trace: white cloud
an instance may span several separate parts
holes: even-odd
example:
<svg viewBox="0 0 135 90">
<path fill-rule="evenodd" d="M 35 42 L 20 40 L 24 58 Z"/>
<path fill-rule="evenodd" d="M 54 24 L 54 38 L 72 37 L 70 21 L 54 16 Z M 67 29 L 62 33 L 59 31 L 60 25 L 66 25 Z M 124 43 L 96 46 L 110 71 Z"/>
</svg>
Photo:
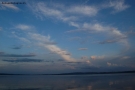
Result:
<svg viewBox="0 0 135 90">
<path fill-rule="evenodd" d="M 91 59 L 94 60 L 96 59 L 96 56 L 90 56 Z"/>
<path fill-rule="evenodd" d="M 45 17 L 55 18 L 59 20 L 61 20 L 65 22 L 72 21 L 78 19 L 74 16 L 68 16 L 65 14 L 65 10 L 62 10 L 56 7 L 54 8 L 53 6 L 51 7 L 42 2 L 43 3 L 40 2 L 36 4 L 34 4 L 31 6 L 29 6 L 36 15 L 42 18 Z"/>
<path fill-rule="evenodd" d="M 128 56 L 124 56 L 120 59 L 125 59 L 123 60 L 127 59 L 132 58 Z"/>
<path fill-rule="evenodd" d="M 17 11 L 20 10 L 18 7 L 12 4 L 2 4 L 2 7 L 3 9 L 6 8 L 12 9 Z"/>
<path fill-rule="evenodd" d="M 56 18 L 63 21 L 68 23 L 68 24 L 77 28 L 79 29 L 75 30 L 68 31 L 66 32 L 82 31 L 87 31 L 92 30 L 98 32 L 111 32 L 109 33 L 117 36 L 123 36 L 123 34 L 116 28 L 108 26 L 104 26 L 98 23 L 92 24 L 94 23 L 85 23 L 82 25 L 78 24 L 73 21 L 79 19 L 78 14 L 82 14 L 82 16 L 85 15 L 89 16 L 93 16 L 97 14 L 98 12 L 98 11 L 97 7 L 99 8 L 98 6 L 96 7 L 92 6 L 88 6 L 84 5 L 85 6 L 80 6 L 74 5 L 76 6 L 70 6 L 66 7 L 62 5 L 59 5 L 63 7 L 62 9 L 58 8 L 59 4 L 58 3 L 57 7 L 54 7 L 52 3 L 52 7 L 47 5 L 47 4 L 42 2 L 42 3 L 40 2 L 36 4 L 35 4 L 32 6 L 30 6 L 34 13 L 36 13 L 36 15 L 40 15 L 40 17 L 45 16 L 53 18 Z M 108 5 L 105 7 L 113 7 L 115 10 L 119 11 L 126 10 L 124 9 L 129 8 L 127 7 L 129 6 L 124 4 L 124 0 L 119 0 L 121 1 L 110 1 Z M 84 27 L 82 28 L 79 27 Z M 102 7 L 101 9 L 103 9 Z"/>
<path fill-rule="evenodd" d="M 80 19 L 80 15 L 82 15 L 81 18 L 83 18 L 85 16 L 95 16 L 98 12 L 100 10 L 105 8 L 101 8 L 99 9 L 100 4 L 99 6 L 92 6 L 82 5 L 84 6 L 80 5 L 81 6 L 77 5 L 73 6 L 74 5 L 66 6 L 62 5 L 64 4 L 57 4 L 56 6 L 52 3 L 49 5 L 47 5 L 47 4 L 43 2 L 38 2 L 40 3 L 35 3 L 31 6 L 29 6 L 31 10 L 33 10 L 34 13 L 38 16 L 44 18 L 44 17 L 48 17 L 60 20 L 65 22 L 72 26 L 78 28 L 75 30 L 71 30 L 67 31 L 68 33 L 75 32 L 85 31 L 86 32 L 98 32 L 96 33 L 102 32 L 106 33 L 110 38 L 114 38 L 115 40 L 106 40 L 109 41 L 109 42 L 106 43 L 108 43 L 112 42 L 110 43 L 116 42 L 119 42 L 123 44 L 123 42 L 126 47 L 129 47 L 128 41 L 125 39 L 122 38 L 125 37 L 127 36 L 125 35 L 118 30 L 117 28 L 100 24 L 101 23 L 88 23 L 86 22 L 81 24 L 74 21 L 78 21 Z M 128 9 L 127 5 L 124 4 L 124 1 L 120 0 L 121 1 L 112 1 L 108 3 L 110 4 L 106 5 L 106 8 L 111 7 L 118 11 L 121 11 L 126 9 L 127 7 Z M 117 2 L 119 3 L 116 3 Z M 60 8 L 61 7 L 63 8 Z M 105 44 L 106 42 L 104 43 Z"/>
<path fill-rule="evenodd" d="M 63 58 L 64 60 L 68 61 L 72 62 L 70 61 L 74 62 L 77 61 L 73 58 L 72 58 L 70 53 L 66 51 L 55 45 L 54 41 L 50 40 L 50 36 L 49 35 L 47 36 L 42 35 L 29 30 L 31 26 L 25 25 L 17 25 L 19 29 L 23 30 L 27 30 L 27 33 L 24 34 L 26 34 L 25 37 L 20 37 L 16 35 L 14 36 L 21 40 L 27 42 L 28 41 L 35 45 L 36 45 L 45 49 L 47 49 L 52 52 L 57 54 Z"/>
<path fill-rule="evenodd" d="M 83 26 L 84 29 L 89 30 L 93 30 L 98 32 L 105 31 L 109 29 L 109 27 L 102 26 L 101 24 L 97 23 L 93 24 L 89 23 L 84 23 Z"/>
<path fill-rule="evenodd" d="M 107 25 L 104 25 L 100 23 L 87 23 L 87 21 L 85 22 L 82 20 L 86 19 L 86 15 L 89 19 L 90 18 L 93 16 L 97 15 L 99 11 L 108 8 L 113 8 L 115 12 L 119 12 L 127 9 L 129 6 L 124 3 L 124 0 L 118 0 L 120 1 L 114 0 L 116 1 L 111 1 L 107 3 L 107 4 L 104 8 L 99 5 L 95 6 L 87 5 L 74 5 L 66 6 L 62 4 L 57 4 L 55 7 L 52 2 L 49 5 L 43 2 L 41 3 L 42 2 L 35 3 L 31 6 L 29 6 L 32 11 L 38 16 L 44 18 L 44 17 L 48 17 L 54 19 L 60 20 L 67 23 L 72 26 L 77 28 L 75 29 L 77 30 L 71 30 L 66 32 L 90 32 L 99 33 L 103 32 L 109 39 L 108 41 L 108 39 L 102 42 L 99 42 L 103 44 L 110 43 L 118 42 L 125 46 L 127 48 L 129 48 L 129 44 L 126 38 L 124 37 L 127 37 L 126 34 L 122 33 L 118 28 Z M 80 23 L 79 21 L 80 19 Z M 60 8 L 61 7 L 63 8 Z"/>
<path fill-rule="evenodd" d="M 29 40 L 23 37 L 19 37 L 19 36 L 15 34 L 18 34 L 14 31 L 11 32 L 15 38 L 19 39 L 24 42 L 31 43 Z"/>
<path fill-rule="evenodd" d="M 52 8 L 46 7 L 48 6 L 44 4 L 46 3 L 39 3 L 41 2 L 37 3 L 37 6 L 33 9 L 37 10 L 35 11 L 38 12 L 46 16 L 46 15 L 49 16 L 56 16 L 57 18 L 61 18 L 63 15 L 63 13 L 59 10 Z"/>
<path fill-rule="evenodd" d="M 80 62 L 86 63 L 89 64 L 91 63 L 87 56 L 82 56 Z"/>
<path fill-rule="evenodd" d="M 25 42 L 31 43 L 30 40 L 27 39 L 23 37 L 19 37 L 17 38 Z"/>
<path fill-rule="evenodd" d="M 117 28 L 105 25 L 103 25 L 99 23 L 84 23 L 83 25 L 83 29 L 86 31 L 92 31 L 99 32 L 103 32 L 107 33 L 112 36 L 115 37 L 125 37 L 127 36 L 123 34 L 120 32 L 121 31 L 117 29 Z"/>
<path fill-rule="evenodd" d="M 74 5 L 76 6 L 70 5 L 71 6 L 66 6 L 62 4 L 57 4 L 57 2 L 55 6 L 54 3 L 49 4 L 49 5 L 44 2 L 37 2 L 39 3 L 34 3 L 31 5 L 29 5 L 29 7 L 35 14 L 37 16 L 43 19 L 44 17 L 48 17 L 54 19 L 60 20 L 67 23 L 72 26 L 76 27 L 80 27 L 79 26 L 78 24 L 73 21 L 75 21 L 79 20 L 81 14 L 82 17 L 90 16 L 94 16 L 98 13 L 98 9 L 96 7 L 92 6 L 85 6 L 87 5 L 82 6 L 78 6 Z M 63 8 L 60 8 L 61 7 Z"/>
<path fill-rule="evenodd" d="M 101 9 L 108 8 L 112 8 L 113 9 L 112 13 L 117 13 L 125 10 L 130 7 L 130 5 L 125 4 L 125 0 L 110 0 L 110 2 L 103 4 Z"/>
<path fill-rule="evenodd" d="M 117 64 L 113 64 L 109 62 L 107 62 L 107 65 L 110 66 L 119 66 Z"/>
<path fill-rule="evenodd" d="M 67 10 L 67 11 L 71 13 L 80 14 L 88 16 L 94 16 L 98 13 L 98 9 L 96 7 L 88 6 L 72 6 L 71 8 Z"/>
<path fill-rule="evenodd" d="M 18 29 L 24 30 L 28 30 L 32 29 L 32 27 L 24 24 L 20 24 L 15 27 Z"/>
<path fill-rule="evenodd" d="M 113 65 L 111 63 L 107 62 L 107 65 L 109 66 Z"/>
<path fill-rule="evenodd" d="M 79 26 L 82 27 L 75 30 L 71 30 L 66 32 L 78 32 L 85 31 L 88 32 L 86 31 L 91 32 L 89 31 L 98 32 L 104 32 L 117 36 L 123 36 L 123 34 L 116 28 L 110 26 L 99 24 L 101 23 L 84 23 Z"/>
<path fill-rule="evenodd" d="M 116 0 L 114 1 L 114 0 L 107 3 L 102 5 L 103 4 L 95 5 L 71 5 L 67 6 L 63 4 L 57 3 L 52 3 L 52 2 L 48 4 L 44 2 L 39 2 L 31 4 L 28 4 L 29 8 L 37 15 L 35 16 L 39 16 L 41 18 L 47 17 L 54 18 L 61 20 L 65 22 L 67 22 L 71 25 L 76 26 L 74 27 L 78 27 L 79 26 L 72 21 L 74 21 L 78 20 L 83 17 L 92 17 L 97 15 L 99 11 L 104 9 L 107 8 L 113 8 L 115 12 L 119 12 L 124 10 L 130 7 L 128 6 L 130 5 L 126 5 L 124 2 L 124 0 Z"/>
<path fill-rule="evenodd" d="M 86 63 L 90 64 L 91 63 L 90 60 L 86 60 Z"/>
<path fill-rule="evenodd" d="M 73 22 L 68 23 L 72 26 L 79 28 L 80 27 L 77 23 Z"/>
<path fill-rule="evenodd" d="M 90 56 L 91 60 L 100 60 L 105 58 L 104 54 L 103 56 Z"/>
<path fill-rule="evenodd" d="M 71 5 L 67 6 L 63 4 L 57 3 L 52 3 L 52 2 L 49 4 L 44 3 L 46 2 L 39 2 L 31 4 L 28 4 L 29 8 L 34 12 L 34 14 L 42 19 L 45 17 L 60 20 L 69 24 L 70 25 L 75 27 L 78 28 L 83 27 L 74 21 L 78 21 L 83 19 L 87 17 L 85 16 L 89 17 L 96 16 L 100 10 L 102 10 L 106 8 L 114 8 L 115 13 L 116 12 L 119 12 L 124 10 L 128 8 L 130 6 L 124 4 L 124 0 L 114 0 L 116 1 L 111 1 L 106 4 L 102 5 L 104 6 L 98 5 Z M 95 29 L 96 27 L 97 32 L 99 29 L 99 31 L 107 28 L 108 27 L 103 27 L 98 24 L 93 25 L 95 26 L 90 25 L 92 26 L 91 30 L 93 28 Z M 88 24 L 86 23 L 84 23 L 84 27 L 91 27 L 86 25 Z"/>
<path fill-rule="evenodd" d="M 43 46 L 45 47 L 51 51 L 54 52 L 59 55 L 64 59 L 67 61 L 75 61 L 75 59 L 70 57 L 70 56 L 66 50 L 64 54 L 62 50 L 62 49 L 55 45 L 46 45 L 48 46 Z"/>
<path fill-rule="evenodd" d="M 45 45 L 45 43 L 50 41 L 50 36 L 49 35 L 47 36 L 41 35 L 37 33 L 29 32 L 28 31 L 28 36 L 32 39 L 37 41 L 38 42 L 44 42 Z"/>
<path fill-rule="evenodd" d="M 124 0 L 117 0 L 115 1 L 111 1 L 110 3 L 110 7 L 113 7 L 114 8 L 114 12 L 119 12 L 125 10 L 131 6 L 124 4 Z"/>
<path fill-rule="evenodd" d="M 103 44 L 110 43 L 119 42 L 123 44 L 124 44 L 124 46 L 128 49 L 129 48 L 129 44 L 126 38 L 127 36 L 127 35 L 123 33 L 118 29 L 114 27 L 106 25 L 103 25 L 99 23 L 85 23 L 81 25 L 82 27 L 83 28 L 79 28 L 75 30 L 66 31 L 69 33 L 74 32 L 91 32 L 95 33 L 93 32 L 97 33 L 101 33 L 102 31 L 106 36 L 107 34 L 109 38 L 114 38 L 111 40 L 112 39 L 108 40 L 107 40 L 99 43 Z"/>
</svg>

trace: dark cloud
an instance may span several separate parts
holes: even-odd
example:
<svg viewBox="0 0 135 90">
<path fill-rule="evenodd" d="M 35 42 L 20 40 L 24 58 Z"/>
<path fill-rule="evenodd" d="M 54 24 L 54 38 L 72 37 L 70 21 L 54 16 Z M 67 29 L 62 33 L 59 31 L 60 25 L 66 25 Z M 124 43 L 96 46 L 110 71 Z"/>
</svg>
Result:
<svg viewBox="0 0 135 90">
<path fill-rule="evenodd" d="M 5 54 L 4 52 L 0 52 L 0 55 Z"/>
<path fill-rule="evenodd" d="M 111 39 L 99 42 L 99 44 L 106 44 L 119 42 L 122 40 L 128 38 L 126 37 L 118 37 L 120 38 Z"/>
<path fill-rule="evenodd" d="M 72 55 L 69 53 L 64 53 L 64 55 Z"/>
<path fill-rule="evenodd" d="M 66 61 L 63 59 L 59 59 L 56 61 Z"/>
<path fill-rule="evenodd" d="M 10 62 L 16 62 L 14 63 L 23 62 L 42 62 L 44 60 L 38 59 L 32 59 L 25 58 L 21 59 L 18 59 L 14 60 L 10 59 L 11 60 L 7 59 L 1 61 Z"/>
<path fill-rule="evenodd" d="M 58 43 L 54 42 L 45 42 L 45 44 L 50 45 L 56 45 Z"/>
<path fill-rule="evenodd" d="M 84 60 L 89 58 L 86 56 L 82 56 L 81 59 Z"/>
<path fill-rule="evenodd" d="M 74 64 L 80 64 L 84 62 L 67 62 L 65 63 Z"/>
<path fill-rule="evenodd" d="M 19 46 L 15 46 L 17 47 L 12 47 L 12 49 L 21 49 L 23 47 Z"/>
<path fill-rule="evenodd" d="M 88 48 L 80 48 L 77 50 L 88 50 Z"/>
<path fill-rule="evenodd" d="M 107 40 L 99 42 L 99 44 L 105 44 L 118 42 L 117 40 Z"/>
<path fill-rule="evenodd" d="M 1 52 L 0 55 L 0 57 L 30 57 L 37 56 L 34 54 L 26 54 L 22 55 L 16 54 L 6 54 L 3 52 Z"/>
<path fill-rule="evenodd" d="M 47 60 L 43 62 L 53 63 L 55 62 L 51 60 Z"/>
</svg>

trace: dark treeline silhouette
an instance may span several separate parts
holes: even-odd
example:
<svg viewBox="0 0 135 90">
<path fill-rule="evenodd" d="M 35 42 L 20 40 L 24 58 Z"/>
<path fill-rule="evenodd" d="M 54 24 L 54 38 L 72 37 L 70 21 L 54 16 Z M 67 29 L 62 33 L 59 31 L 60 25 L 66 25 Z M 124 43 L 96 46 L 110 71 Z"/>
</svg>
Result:
<svg viewBox="0 0 135 90">
<path fill-rule="evenodd" d="M 116 72 L 79 72 L 67 73 L 55 74 L 58 75 L 80 75 L 93 74 L 113 74 L 126 73 L 135 73 L 135 71 L 118 71 Z"/>
<path fill-rule="evenodd" d="M 4 73 L 0 73 L 0 75 L 84 75 L 97 74 L 113 74 L 126 73 L 135 73 L 135 69 L 134 71 L 123 71 L 109 72 L 77 72 L 67 73 L 53 74 L 16 74 Z"/>
</svg>

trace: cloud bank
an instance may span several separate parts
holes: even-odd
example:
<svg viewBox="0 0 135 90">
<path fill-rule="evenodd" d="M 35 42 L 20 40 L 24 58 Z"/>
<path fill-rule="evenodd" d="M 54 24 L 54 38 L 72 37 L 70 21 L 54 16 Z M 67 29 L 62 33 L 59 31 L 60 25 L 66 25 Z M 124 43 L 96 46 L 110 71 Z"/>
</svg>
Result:
<svg viewBox="0 0 135 90">
<path fill-rule="evenodd" d="M 11 60 L 5 59 L 1 61 L 10 62 L 18 63 L 21 62 L 43 62 L 43 60 L 39 59 L 34 59 L 22 58 L 24 59 L 19 59 Z"/>
<path fill-rule="evenodd" d="M 70 56 L 69 52 L 65 51 L 66 50 L 62 51 L 64 50 L 62 49 L 56 45 L 55 46 L 56 43 L 54 41 L 50 40 L 50 36 L 47 36 L 36 33 L 32 31 L 26 31 L 25 35 L 26 33 L 26 37 L 22 37 L 25 38 L 27 37 L 27 41 L 31 41 L 30 42 L 35 44 L 36 45 L 45 49 L 47 49 L 52 52 L 57 54 L 63 58 L 64 60 L 69 61 L 77 61 L 75 59 Z M 18 25 L 22 27 L 18 27 L 18 26 L 17 24 L 18 29 L 23 30 L 24 30 L 24 27 L 26 30 L 26 27 L 31 27 L 27 25 L 20 25 L 20 24 Z M 18 39 L 18 36 L 17 37 Z"/>
</svg>

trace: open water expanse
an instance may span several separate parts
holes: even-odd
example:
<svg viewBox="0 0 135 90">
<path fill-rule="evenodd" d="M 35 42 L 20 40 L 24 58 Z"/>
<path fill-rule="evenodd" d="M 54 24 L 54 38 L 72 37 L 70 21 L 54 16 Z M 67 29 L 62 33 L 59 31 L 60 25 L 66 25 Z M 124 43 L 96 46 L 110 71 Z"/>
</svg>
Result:
<svg viewBox="0 0 135 90">
<path fill-rule="evenodd" d="M 1 75 L 0 78 L 0 90 L 135 90 L 135 74 L 103 74 L 100 74 L 96 75 L 54 75 L 50 76 L 44 75 Z"/>
</svg>

